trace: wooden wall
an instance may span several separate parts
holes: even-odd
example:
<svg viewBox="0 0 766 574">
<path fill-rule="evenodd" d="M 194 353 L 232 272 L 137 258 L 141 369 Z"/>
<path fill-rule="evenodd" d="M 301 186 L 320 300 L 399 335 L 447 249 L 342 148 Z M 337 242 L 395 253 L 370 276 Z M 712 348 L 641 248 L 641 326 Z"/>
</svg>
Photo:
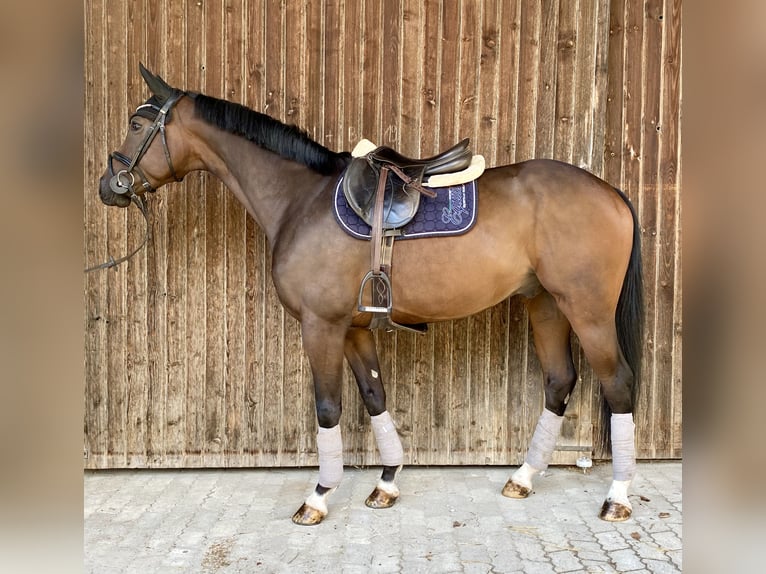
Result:
<svg viewBox="0 0 766 574">
<path fill-rule="evenodd" d="M 127 252 L 142 239 L 143 223 L 136 210 L 106 209 L 97 198 L 97 183 L 107 156 L 124 138 L 128 114 L 149 95 L 137 71 L 140 60 L 175 86 L 230 99 L 307 129 L 313 138 L 333 149 L 351 149 L 361 137 L 393 146 L 408 155 L 430 155 L 466 136 L 491 166 L 547 156 L 580 165 L 626 191 L 637 207 L 642 225 L 647 311 L 643 392 L 637 410 L 638 456 L 652 458 L 681 457 L 681 315 L 680 232 L 681 0 L 584 0 L 388 0 L 384 1 L 170 0 L 85 1 L 85 258 L 87 266 Z M 183 183 L 164 187 L 150 201 L 152 239 L 147 248 L 118 269 L 88 274 L 85 295 L 86 393 L 85 467 L 283 466 L 316 464 L 313 395 L 308 364 L 302 354 L 298 323 L 283 312 L 275 296 L 264 236 L 227 189 L 207 174 L 190 174 Z M 542 381 L 522 300 L 514 299 L 467 319 L 432 326 L 426 337 L 402 333 L 377 334 L 391 411 L 399 427 L 409 464 L 520 464 L 542 405 Z M 556 461 L 564 464 L 591 450 L 598 420 L 598 387 L 574 340 L 580 379 L 568 411 Z M 377 463 L 369 422 L 348 371 L 344 395 L 343 429 L 347 464 Z"/>
</svg>

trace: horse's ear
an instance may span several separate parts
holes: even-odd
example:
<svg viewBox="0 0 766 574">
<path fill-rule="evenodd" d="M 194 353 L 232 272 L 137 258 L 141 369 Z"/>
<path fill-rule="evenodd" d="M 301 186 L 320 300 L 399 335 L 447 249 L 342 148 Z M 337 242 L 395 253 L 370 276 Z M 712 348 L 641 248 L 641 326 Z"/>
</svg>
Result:
<svg viewBox="0 0 766 574">
<path fill-rule="evenodd" d="M 175 90 L 160 77 L 152 73 L 141 63 L 139 63 L 139 69 L 142 76 L 152 93 L 162 102 L 175 93 Z"/>
</svg>

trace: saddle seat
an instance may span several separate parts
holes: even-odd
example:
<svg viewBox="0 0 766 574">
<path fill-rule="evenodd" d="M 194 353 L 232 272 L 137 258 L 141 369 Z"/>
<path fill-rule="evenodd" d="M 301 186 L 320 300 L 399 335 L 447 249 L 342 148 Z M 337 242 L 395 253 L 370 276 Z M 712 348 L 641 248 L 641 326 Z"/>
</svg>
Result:
<svg viewBox="0 0 766 574">
<path fill-rule="evenodd" d="M 423 176 L 455 172 L 466 168 L 469 164 L 472 157 L 468 148 L 471 140 L 467 138 L 452 147 L 430 158 L 409 158 L 388 147 L 379 147 L 371 153 L 372 159 L 377 162 L 392 164 L 404 170 L 411 168 L 423 168 Z"/>
<path fill-rule="evenodd" d="M 470 139 L 464 139 L 458 144 L 435 156 L 423 159 L 409 158 L 388 147 L 376 146 L 367 140 L 361 140 L 352 153 L 353 158 L 343 177 L 343 191 L 348 203 L 360 218 L 372 227 L 376 195 L 382 168 L 387 168 L 383 202 L 383 230 L 397 229 L 407 224 L 415 215 L 419 206 L 421 194 L 435 195 L 422 180 L 425 176 L 441 176 L 465 170 L 471 166 L 473 157 L 469 149 Z"/>
</svg>

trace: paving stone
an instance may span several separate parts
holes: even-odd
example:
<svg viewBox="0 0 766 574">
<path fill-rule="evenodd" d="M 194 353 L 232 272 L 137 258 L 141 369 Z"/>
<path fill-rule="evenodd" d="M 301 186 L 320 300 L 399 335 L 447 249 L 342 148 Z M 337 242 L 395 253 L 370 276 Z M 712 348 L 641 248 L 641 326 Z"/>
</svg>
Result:
<svg viewBox="0 0 766 574">
<path fill-rule="evenodd" d="M 644 565 L 640 557 L 631 547 L 627 549 L 610 552 L 610 557 L 619 572 L 628 572 L 643 569 Z"/>
<path fill-rule="evenodd" d="M 597 464 L 586 473 L 561 467 L 550 468 L 536 484 L 535 493 L 526 500 L 513 500 L 500 496 L 500 489 L 514 469 L 501 467 L 405 468 L 398 481 L 403 497 L 392 509 L 373 511 L 363 504 L 379 475 L 378 469 L 346 468 L 344 481 L 330 499 L 330 515 L 318 527 L 299 527 L 289 519 L 316 483 L 317 469 L 140 471 L 87 472 L 85 478 L 85 572 L 96 574 L 142 574 L 188 572 L 216 574 L 303 572 L 389 573 L 475 573 L 494 572 L 534 574 L 609 572 L 680 572 L 682 563 L 681 462 L 638 464 L 641 478 L 636 480 L 637 490 L 650 501 L 635 497 L 633 518 L 617 525 L 599 520 L 597 514 L 611 477 L 610 465 Z"/>
<path fill-rule="evenodd" d="M 562 551 L 549 552 L 548 556 L 557 572 L 570 572 L 583 569 L 583 566 L 578 557 L 572 552 L 568 550 L 560 550 Z"/>
</svg>

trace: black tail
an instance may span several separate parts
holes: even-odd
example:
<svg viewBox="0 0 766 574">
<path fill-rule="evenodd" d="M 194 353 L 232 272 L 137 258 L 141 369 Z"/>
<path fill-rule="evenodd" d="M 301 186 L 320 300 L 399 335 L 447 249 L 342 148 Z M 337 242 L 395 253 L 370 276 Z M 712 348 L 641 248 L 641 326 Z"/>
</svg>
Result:
<svg viewBox="0 0 766 574">
<path fill-rule="evenodd" d="M 632 403 L 635 412 L 640 385 L 644 331 L 644 316 L 643 283 L 641 248 L 641 236 L 636 211 L 628 198 L 621 191 L 615 189 L 628 206 L 631 212 L 633 220 L 633 244 L 628 266 L 617 306 L 615 318 L 618 341 L 624 357 L 633 374 L 632 397 Z M 602 397 L 600 444 L 603 453 L 609 453 L 611 445 L 611 412 L 606 402 Z"/>
</svg>

